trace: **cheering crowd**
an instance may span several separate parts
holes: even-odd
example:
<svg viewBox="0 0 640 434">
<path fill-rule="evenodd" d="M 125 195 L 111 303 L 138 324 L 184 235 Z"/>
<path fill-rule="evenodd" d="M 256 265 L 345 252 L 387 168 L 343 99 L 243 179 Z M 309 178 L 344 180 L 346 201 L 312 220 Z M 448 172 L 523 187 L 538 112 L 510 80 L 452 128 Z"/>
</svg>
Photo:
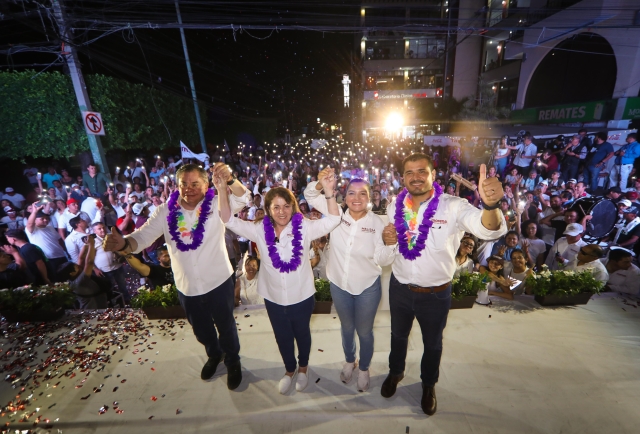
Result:
<svg viewBox="0 0 640 434">
<path fill-rule="evenodd" d="M 509 299 L 526 292 L 525 277 L 542 269 L 589 270 L 611 290 L 636 294 L 640 289 L 640 269 L 636 266 L 634 249 L 640 233 L 637 201 L 640 181 L 633 184 L 634 162 L 640 151 L 635 134 L 629 134 L 626 146 L 615 152 L 605 133 L 597 133 L 593 142 L 582 132 L 566 140 L 560 137 L 540 150 L 529 133 L 517 144 L 505 137 L 492 152 L 491 165 L 471 166 L 458 148 L 437 149 L 409 143 L 385 147 L 333 142 L 316 149 L 305 144 L 240 147 L 234 152 L 220 148 L 210 156 L 213 164 L 176 158 L 138 158 L 115 168 L 112 182 L 92 163 L 75 179 L 65 170 L 50 166 L 44 175 L 28 165 L 23 171 L 33 188 L 22 195 L 9 186 L 2 197 L 4 242 L 0 259 L 0 286 L 7 288 L 23 285 L 70 281 L 80 309 L 89 309 L 128 304 L 133 293 L 125 280 L 125 269 L 134 270 L 153 287 L 175 284 L 197 340 L 204 345 L 208 358 L 200 377 L 211 378 L 222 360 L 228 368 L 228 387 L 235 390 L 242 380 L 240 347 L 232 309 L 238 305 L 265 304 L 286 370 L 277 387 L 280 394 L 307 387 L 311 336 L 309 323 L 314 304 L 314 276 L 329 279 L 333 301 L 340 319 L 345 362 L 339 378 L 348 384 L 355 374 L 357 390 L 364 392 L 370 387 L 369 365 L 374 351 L 373 322 L 381 297 L 382 266 L 392 266 L 389 294 L 392 332 L 389 373 L 381 388 L 382 396 L 391 398 L 404 375 L 408 337 L 415 317 L 420 325 L 425 349 L 421 365 L 423 389 L 422 410 L 434 415 L 443 334 L 451 301 L 451 280 L 464 272 L 485 271 L 492 280 L 476 302 L 487 305 L 493 296 Z M 615 204 L 615 228 L 601 240 L 588 238 L 595 217 L 574 204 L 596 193 Z M 618 160 L 605 182 L 606 190 L 599 187 L 602 170 L 611 157 Z M 356 334 L 360 344 L 356 355 Z"/>
</svg>

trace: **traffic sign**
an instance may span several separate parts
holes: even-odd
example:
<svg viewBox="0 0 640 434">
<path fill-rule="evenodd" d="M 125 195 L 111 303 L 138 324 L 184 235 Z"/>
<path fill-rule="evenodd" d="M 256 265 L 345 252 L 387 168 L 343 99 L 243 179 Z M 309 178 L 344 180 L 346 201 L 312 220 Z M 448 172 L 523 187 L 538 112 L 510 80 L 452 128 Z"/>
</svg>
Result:
<svg viewBox="0 0 640 434">
<path fill-rule="evenodd" d="M 81 111 L 82 115 L 83 121 L 87 134 L 96 135 L 105 135 L 104 127 L 102 121 L 100 113 L 85 111 Z"/>
</svg>

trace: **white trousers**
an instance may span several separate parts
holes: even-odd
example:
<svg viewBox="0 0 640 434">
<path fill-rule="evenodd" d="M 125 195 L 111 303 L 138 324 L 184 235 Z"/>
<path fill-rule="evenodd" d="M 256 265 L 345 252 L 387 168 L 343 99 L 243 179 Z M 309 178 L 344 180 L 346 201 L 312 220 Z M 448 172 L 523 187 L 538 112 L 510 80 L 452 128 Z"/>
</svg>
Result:
<svg viewBox="0 0 640 434">
<path fill-rule="evenodd" d="M 633 164 L 626 164 L 622 165 L 614 165 L 611 171 L 610 176 L 610 181 L 609 188 L 616 186 L 619 186 L 622 191 L 626 191 L 627 188 L 628 178 L 633 168 Z"/>
</svg>

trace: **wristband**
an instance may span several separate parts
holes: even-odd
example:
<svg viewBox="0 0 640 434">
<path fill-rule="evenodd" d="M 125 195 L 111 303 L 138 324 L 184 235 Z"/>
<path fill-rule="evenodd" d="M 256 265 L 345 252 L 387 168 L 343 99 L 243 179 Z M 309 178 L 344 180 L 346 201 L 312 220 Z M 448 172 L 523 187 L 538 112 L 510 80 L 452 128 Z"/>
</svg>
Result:
<svg viewBox="0 0 640 434">
<path fill-rule="evenodd" d="M 229 186 L 233 185 L 235 183 L 236 179 L 235 177 L 232 177 L 232 179 L 226 183 Z"/>
<path fill-rule="evenodd" d="M 126 237 L 125 239 L 125 246 L 121 249 L 117 251 L 120 252 L 126 252 L 124 251 L 128 248 L 130 249 L 128 253 L 131 253 L 131 246 L 129 241 Z"/>
<path fill-rule="evenodd" d="M 499 201 L 495 204 L 491 206 L 487 205 L 485 202 L 481 200 L 482 206 L 483 206 L 483 210 L 487 210 L 489 211 L 494 210 L 500 208 L 500 201 Z"/>
</svg>

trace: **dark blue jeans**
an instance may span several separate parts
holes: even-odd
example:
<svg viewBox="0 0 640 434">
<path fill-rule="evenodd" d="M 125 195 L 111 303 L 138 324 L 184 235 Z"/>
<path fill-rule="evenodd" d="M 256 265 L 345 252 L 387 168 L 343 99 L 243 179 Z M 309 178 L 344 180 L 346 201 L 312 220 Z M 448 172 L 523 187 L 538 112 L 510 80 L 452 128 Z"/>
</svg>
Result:
<svg viewBox="0 0 640 434">
<path fill-rule="evenodd" d="M 446 290 L 436 293 L 417 293 L 410 290 L 407 285 L 400 283 L 392 273 L 390 281 L 389 296 L 391 319 L 391 351 L 389 357 L 389 363 L 390 373 L 394 375 L 404 374 L 409 334 L 412 328 L 414 318 L 418 320 L 422 333 L 424 351 L 421 363 L 421 375 L 422 383 L 426 386 L 432 386 L 437 383 L 439 376 L 439 368 L 442 351 L 442 337 L 451 303 L 451 285 Z"/>
<path fill-rule="evenodd" d="M 287 372 L 294 372 L 296 368 L 296 362 L 294 344 L 294 340 L 297 344 L 298 350 L 298 363 L 300 367 L 305 367 L 308 365 L 311 346 L 310 319 L 314 308 L 315 302 L 314 297 L 312 296 L 307 299 L 294 305 L 284 306 L 277 304 L 265 299 L 265 305 L 284 364 Z"/>
<path fill-rule="evenodd" d="M 186 313 L 189 322 L 192 326 L 195 335 L 198 341 L 205 346 L 207 357 L 219 357 L 224 351 L 225 355 L 224 363 L 228 366 L 237 363 L 240 359 L 239 355 L 240 345 L 233 312 L 234 306 L 234 285 L 231 276 L 223 284 L 205 294 L 194 296 L 187 296 L 178 290 L 180 302 Z"/>
<path fill-rule="evenodd" d="M 118 288 L 118 292 L 120 292 L 123 296 L 125 303 L 129 304 L 132 298 L 128 291 L 126 281 L 126 274 L 123 267 L 119 267 L 118 269 L 108 272 L 102 273 L 113 282 L 114 280 Z"/>
</svg>

